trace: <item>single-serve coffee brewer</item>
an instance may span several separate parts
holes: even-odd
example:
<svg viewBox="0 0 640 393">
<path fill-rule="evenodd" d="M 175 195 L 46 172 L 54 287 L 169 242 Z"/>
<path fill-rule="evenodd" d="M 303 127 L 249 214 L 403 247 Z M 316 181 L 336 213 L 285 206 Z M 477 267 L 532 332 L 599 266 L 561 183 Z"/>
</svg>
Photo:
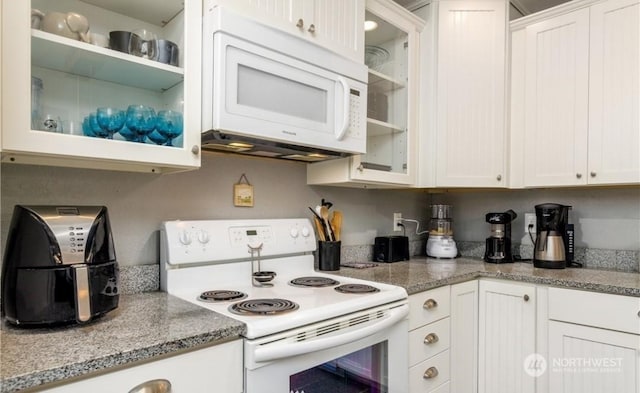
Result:
<svg viewBox="0 0 640 393">
<path fill-rule="evenodd" d="M 572 265 L 573 260 L 574 242 L 574 234 L 573 225 L 568 222 L 569 210 L 573 207 L 564 205 L 552 203 L 546 203 L 535 206 L 536 216 L 536 237 L 533 262 L 535 267 L 561 269 Z"/>
<path fill-rule="evenodd" d="M 496 263 L 506 263 L 513 262 L 511 247 L 511 223 L 518 215 L 512 210 L 499 213 L 487 213 L 485 217 L 486 222 L 491 224 L 491 236 L 486 239 L 486 244 L 484 258 L 485 262 Z"/>
</svg>

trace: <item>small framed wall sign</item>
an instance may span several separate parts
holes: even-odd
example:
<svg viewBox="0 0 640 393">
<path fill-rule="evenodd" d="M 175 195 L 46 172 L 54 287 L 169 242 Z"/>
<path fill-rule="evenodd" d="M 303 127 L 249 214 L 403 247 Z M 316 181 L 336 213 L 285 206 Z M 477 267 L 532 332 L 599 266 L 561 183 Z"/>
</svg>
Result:
<svg viewBox="0 0 640 393">
<path fill-rule="evenodd" d="M 245 174 L 242 174 L 240 178 L 238 183 L 234 184 L 234 194 L 233 198 L 234 202 L 234 206 L 243 207 L 254 207 L 254 199 L 253 186 L 249 182 Z"/>
</svg>

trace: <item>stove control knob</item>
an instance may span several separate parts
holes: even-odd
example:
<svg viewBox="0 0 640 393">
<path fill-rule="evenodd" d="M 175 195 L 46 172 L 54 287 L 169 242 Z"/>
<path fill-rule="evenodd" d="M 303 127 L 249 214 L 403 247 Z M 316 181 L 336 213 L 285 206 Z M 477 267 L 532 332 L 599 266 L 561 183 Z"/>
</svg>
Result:
<svg viewBox="0 0 640 393">
<path fill-rule="evenodd" d="M 308 227 L 303 227 L 301 231 L 302 236 L 305 237 L 305 238 L 310 236 L 310 232 Z"/>
<path fill-rule="evenodd" d="M 192 240 L 190 234 L 186 231 L 182 231 L 179 236 L 179 240 L 183 245 L 187 245 L 191 244 Z"/>
<path fill-rule="evenodd" d="M 198 241 L 203 244 L 205 244 L 209 242 L 210 238 L 208 232 L 202 230 L 198 232 Z"/>
<path fill-rule="evenodd" d="M 290 231 L 290 236 L 293 238 L 297 238 L 299 234 L 299 232 L 297 228 L 291 228 Z"/>
</svg>

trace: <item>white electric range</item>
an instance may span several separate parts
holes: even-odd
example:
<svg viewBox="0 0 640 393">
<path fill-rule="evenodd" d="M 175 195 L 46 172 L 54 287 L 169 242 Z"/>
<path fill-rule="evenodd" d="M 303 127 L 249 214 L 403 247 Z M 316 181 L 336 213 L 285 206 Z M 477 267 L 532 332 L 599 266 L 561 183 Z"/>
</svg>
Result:
<svg viewBox="0 0 640 393">
<path fill-rule="evenodd" d="M 302 393 L 353 385 L 366 391 L 397 392 L 406 391 L 407 377 L 408 308 L 406 291 L 400 287 L 338 276 L 315 271 L 313 252 L 316 248 L 316 241 L 310 220 L 304 219 L 275 219 L 271 220 L 225 220 L 171 221 L 163 223 L 161 234 L 161 289 L 192 303 L 246 323 L 245 345 L 245 393 L 269 393 L 286 391 Z M 263 272 L 255 281 L 253 272 Z"/>
</svg>

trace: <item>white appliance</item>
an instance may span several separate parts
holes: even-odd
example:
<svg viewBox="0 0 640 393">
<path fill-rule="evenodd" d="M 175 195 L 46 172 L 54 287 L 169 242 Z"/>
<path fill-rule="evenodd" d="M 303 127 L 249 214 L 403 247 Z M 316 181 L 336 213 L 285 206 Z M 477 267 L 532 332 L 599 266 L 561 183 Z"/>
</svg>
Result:
<svg viewBox="0 0 640 393">
<path fill-rule="evenodd" d="M 207 149 L 305 161 L 316 161 L 362 153 L 366 151 L 366 122 L 367 68 L 363 63 L 357 63 L 303 39 L 245 17 L 219 6 L 212 5 L 205 9 L 203 47 L 203 123 L 202 148 Z"/>
<path fill-rule="evenodd" d="M 426 253 L 428 257 L 437 258 L 448 259 L 452 259 L 457 257 L 458 252 L 455 240 L 451 236 L 445 235 L 429 235 L 427 242 L 426 249 Z"/>
<path fill-rule="evenodd" d="M 317 246 L 311 223 L 306 219 L 173 221 L 163 223 L 161 234 L 161 286 L 164 291 L 190 302 L 246 323 L 244 343 L 245 375 L 245 393 L 263 393 L 339 391 L 346 385 L 366 391 L 404 393 L 408 392 L 408 304 L 406 291 L 400 287 L 321 273 L 314 270 L 314 258 L 311 253 Z M 253 271 L 267 272 L 274 280 L 262 283 L 253 281 Z M 212 298 L 239 298 L 219 301 L 201 301 L 202 294 Z M 355 290 L 357 293 L 343 293 L 338 290 Z M 283 308 L 282 314 L 273 310 Z"/>
</svg>

